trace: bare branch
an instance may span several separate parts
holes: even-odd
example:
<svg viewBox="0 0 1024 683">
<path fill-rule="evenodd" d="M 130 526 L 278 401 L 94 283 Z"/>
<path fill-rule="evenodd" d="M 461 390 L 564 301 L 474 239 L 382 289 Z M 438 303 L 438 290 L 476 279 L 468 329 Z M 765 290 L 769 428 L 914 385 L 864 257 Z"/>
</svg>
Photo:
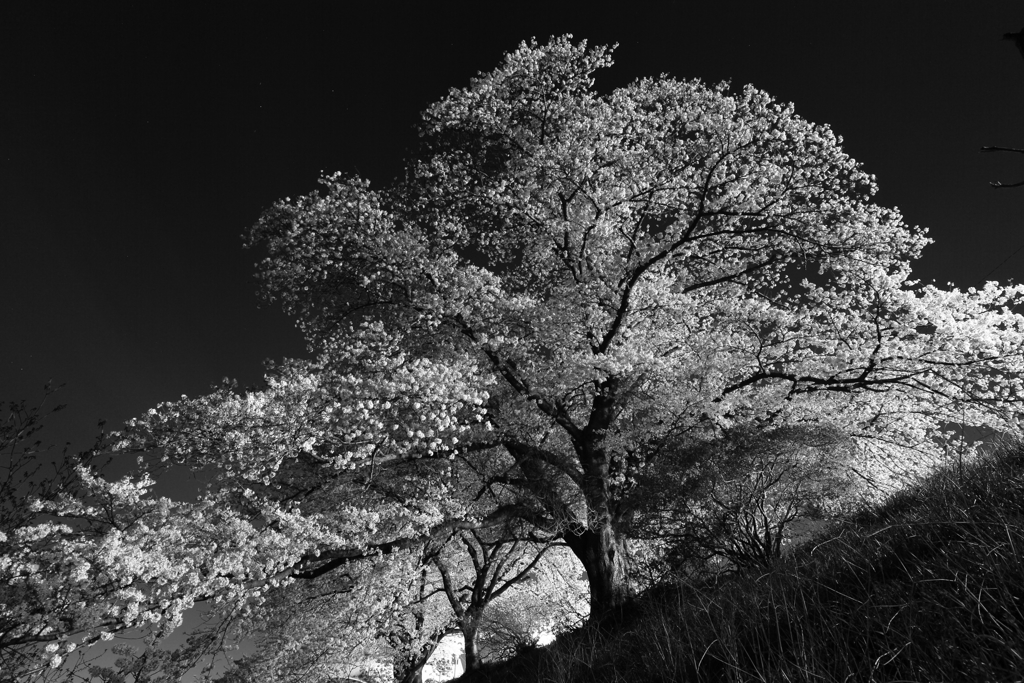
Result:
<svg viewBox="0 0 1024 683">
<path fill-rule="evenodd" d="M 1006 152 L 1019 153 L 1024 154 L 1024 148 L 1015 148 L 996 146 L 986 146 L 981 148 L 980 152 Z"/>
</svg>

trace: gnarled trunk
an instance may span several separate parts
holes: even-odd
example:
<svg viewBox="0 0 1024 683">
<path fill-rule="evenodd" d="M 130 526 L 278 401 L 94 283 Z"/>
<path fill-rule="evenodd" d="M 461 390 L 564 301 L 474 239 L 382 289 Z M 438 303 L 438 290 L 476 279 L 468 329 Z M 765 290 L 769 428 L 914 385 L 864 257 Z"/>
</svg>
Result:
<svg viewBox="0 0 1024 683">
<path fill-rule="evenodd" d="M 590 607 L 592 620 L 599 619 L 623 606 L 631 597 L 629 582 L 629 561 L 627 540 L 621 532 L 617 531 L 611 521 L 607 520 L 595 528 L 588 529 L 578 534 L 566 536 L 566 542 L 586 569 L 590 590 Z"/>
<path fill-rule="evenodd" d="M 603 447 L 603 434 L 614 419 L 617 380 L 610 379 L 605 382 L 601 393 L 594 397 L 594 406 L 589 423 L 579 436 L 576 446 L 584 472 L 582 491 L 588 508 L 586 528 L 566 535 L 566 543 L 585 567 L 590 589 L 590 620 L 599 620 L 623 606 L 631 596 L 629 584 L 630 572 L 627 540 L 620 527 L 619 503 L 612 489 L 611 454 Z"/>
</svg>

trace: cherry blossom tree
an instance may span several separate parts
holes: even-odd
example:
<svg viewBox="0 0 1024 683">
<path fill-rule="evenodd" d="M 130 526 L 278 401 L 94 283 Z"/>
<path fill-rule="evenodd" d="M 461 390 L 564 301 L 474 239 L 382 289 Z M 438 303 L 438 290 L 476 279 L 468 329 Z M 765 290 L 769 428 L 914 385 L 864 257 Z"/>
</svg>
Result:
<svg viewBox="0 0 1024 683">
<path fill-rule="evenodd" d="M 563 38 L 520 45 L 498 68 L 453 91 L 422 114 L 421 147 L 402 179 L 380 189 L 357 177 L 326 176 L 321 191 L 275 203 L 251 230 L 247 241 L 268 251 L 259 273 L 267 300 L 281 302 L 305 332 L 314 361 L 285 361 L 268 372 L 266 388 L 242 393 L 228 384 L 209 395 L 162 404 L 125 426 L 118 438 L 120 450 L 155 450 L 170 464 L 208 472 L 210 485 L 196 503 L 171 502 L 148 493 L 157 468 L 111 483 L 82 468 L 83 494 L 39 501 L 35 510 L 50 520 L 19 529 L 19 546 L 1 560 L 15 584 L 33 582 L 43 561 L 54 568 L 46 595 L 69 594 L 46 611 L 77 610 L 81 622 L 110 630 L 147 624 L 162 633 L 178 625 L 182 612 L 203 599 L 243 610 L 297 581 L 314 581 L 357 561 L 384 562 L 432 541 L 514 523 L 545 540 L 567 544 L 588 575 L 591 619 L 621 606 L 631 595 L 630 529 L 643 509 L 644 473 L 719 443 L 735 430 L 835 430 L 852 444 L 848 462 L 878 486 L 890 486 L 939 460 L 952 429 L 964 424 L 995 432 L 1015 429 L 1021 385 L 1023 319 L 1013 312 L 1024 291 L 991 283 L 979 290 L 943 290 L 913 282 L 909 265 L 928 243 L 924 230 L 907 225 L 897 211 L 874 204 L 875 180 L 843 151 L 840 138 L 758 90 L 659 77 L 602 93 L 594 87 L 594 73 L 611 65 L 610 50 Z M 45 638 L 66 639 L 75 629 L 47 622 Z"/>
<path fill-rule="evenodd" d="M 254 482 L 239 476 L 238 463 L 222 457 L 209 487 L 196 504 L 152 496 L 152 473 L 145 470 L 111 483 L 85 459 L 67 464 L 64 478 L 43 477 L 44 485 L 28 487 L 12 504 L 0 542 L 0 653 L 9 671 L 14 663 L 36 670 L 47 666 L 65 673 L 67 655 L 131 629 L 150 633 L 154 642 L 180 626 L 185 612 L 202 601 L 215 604 L 215 629 L 194 635 L 175 667 L 217 651 L 223 643 L 223 624 L 231 624 L 260 607 L 279 586 L 298 579 L 314 579 L 352 560 L 388 556 L 378 569 L 408 577 L 408 568 L 394 569 L 402 550 L 413 547 L 418 528 L 428 528 L 436 512 L 377 500 L 360 508 L 334 503 L 326 512 L 338 516 L 338 524 L 315 511 L 305 514 L 288 501 L 305 485 L 324 490 L 333 478 L 321 476 L 321 484 L 309 483 L 309 461 L 289 462 L 287 490 L 264 474 Z M 177 402 L 174 415 L 155 410 L 146 416 L 154 424 L 149 434 L 158 439 L 160 425 L 173 418 L 183 453 L 215 437 L 252 445 L 270 462 L 270 448 L 286 420 L 299 419 L 310 401 L 287 402 L 306 377 L 290 366 L 266 395 L 240 398 L 225 389 L 192 402 Z M 354 614 L 372 624 L 392 617 L 402 606 L 395 583 L 384 581 L 377 590 L 364 589 Z M 21 446 L 34 427 L 33 415 L 14 411 L 10 452 L 11 472 L 33 469 L 34 445 Z M 412 530 L 391 546 L 369 543 L 395 527 Z M 156 666 L 170 665 L 165 654 L 151 649 L 144 657 Z M 421 472 L 415 484 L 430 488 L 430 478 Z M 281 493 L 276 497 L 259 493 L 244 484 Z M 324 548 L 341 549 L 323 560 L 318 557 Z M 373 572 L 363 571 L 365 587 L 373 585 Z M 226 455 L 223 443 L 216 442 L 220 456 Z"/>
<path fill-rule="evenodd" d="M 374 639 L 394 658 L 396 680 L 413 681 L 443 635 L 460 630 L 466 634 L 472 664 L 480 618 L 489 604 L 533 569 L 544 550 L 536 533 L 523 531 L 519 539 L 510 536 L 514 520 L 504 508 L 515 505 L 507 487 L 486 474 L 493 461 L 474 462 L 471 453 L 457 455 L 453 446 L 483 414 L 484 394 L 470 386 L 456 398 L 458 419 L 445 418 L 439 387 L 451 390 L 458 377 L 449 370 L 438 378 L 431 363 L 384 362 L 386 343 L 375 326 L 366 326 L 356 336 L 363 340 L 357 356 L 369 348 L 377 362 L 367 371 L 361 360 L 349 367 L 337 347 L 317 363 L 294 361 L 274 369 L 264 390 L 240 394 L 230 384 L 207 396 L 164 404 L 124 427 L 119 448 L 162 452 L 154 474 L 166 464 L 204 469 L 211 483 L 200 500 L 219 510 L 230 509 L 262 531 L 277 528 L 273 510 L 307 519 L 314 536 L 332 527 L 339 535 L 284 549 L 273 571 L 210 572 L 221 582 L 207 588 L 231 610 L 242 609 L 234 601 L 249 601 L 242 612 L 221 615 L 235 623 L 215 631 L 220 638 L 230 630 L 233 642 L 249 636 L 269 645 L 239 664 L 250 677 L 317 679 L 334 675 L 344 654 Z M 352 403 L 352 392 L 369 381 L 376 385 L 374 404 Z M 210 651 L 192 647 L 193 654 L 208 655 L 223 647 L 223 641 Z M 418 586 L 418 598 L 395 597 L 410 594 L 411 582 Z M 301 615 L 287 605 L 299 603 L 308 607 Z M 180 666 L 187 670 L 195 661 L 179 657 Z M 390 409 L 394 415 L 386 426 L 380 421 Z M 343 576 L 344 589 L 320 587 L 334 585 Z M 349 617 L 326 618 L 333 609 Z M 303 533 L 293 527 L 288 531 L 297 540 Z"/>
<path fill-rule="evenodd" d="M 537 566 L 550 546 L 537 548 L 511 534 L 503 533 L 505 529 L 498 528 L 496 533 L 492 530 L 465 530 L 445 545 L 462 546 L 453 552 L 468 555 L 469 562 L 451 562 L 452 550 L 440 549 L 433 555 L 432 562 L 440 575 L 442 587 L 456 618 L 456 622 L 463 637 L 467 670 L 477 670 L 482 662 L 479 646 L 479 637 L 490 605 L 515 586 L 523 582 Z"/>
<path fill-rule="evenodd" d="M 586 621 L 588 614 L 588 588 L 578 560 L 564 545 L 556 545 L 548 550 L 536 567 L 503 598 L 492 603 L 483 616 L 480 631 L 481 650 L 486 651 L 488 659 L 501 660 L 507 659 L 531 647 L 546 643 L 548 639 L 578 627 Z"/>
<path fill-rule="evenodd" d="M 875 180 L 842 150 L 840 138 L 751 86 L 739 90 L 670 78 L 644 79 L 604 94 L 594 88 L 594 72 L 611 64 L 610 51 L 561 37 L 546 45 L 524 44 L 497 67 L 425 110 L 420 130 L 422 146 L 402 181 L 375 191 L 362 179 L 336 175 L 323 179 L 324 191 L 275 204 L 252 229 L 250 241 L 269 250 L 260 272 L 268 299 L 281 301 L 316 349 L 351 343 L 354 325 L 375 324 L 397 336 L 408 357 L 469 368 L 464 380 L 488 391 L 486 426 L 461 436 L 456 452 L 486 451 L 515 465 L 506 478 L 536 503 L 523 517 L 566 540 L 588 571 L 594 615 L 619 605 L 630 596 L 628 534 L 638 472 L 668 457 L 681 439 L 714 441 L 732 426 L 828 425 L 848 435 L 882 481 L 891 481 L 940 457 L 945 432 L 954 422 L 1010 430 L 1020 385 L 1022 319 L 1011 311 L 1023 291 L 990 283 L 980 290 L 945 291 L 910 280 L 910 263 L 928 243 L 924 230 L 907 225 L 897 211 L 874 204 Z"/>
<path fill-rule="evenodd" d="M 45 443 L 43 430 L 46 420 L 65 406 L 46 407 L 58 389 L 47 384 L 41 404 L 33 405 L 24 400 L 8 402 L 0 410 L 0 682 L 14 681 L 31 676 L 40 681 L 48 680 L 54 664 L 60 664 L 75 650 L 75 646 L 60 641 L 69 632 L 87 633 L 90 626 L 82 617 L 81 594 L 75 586 L 62 583 L 53 575 L 63 570 L 74 576 L 81 573 L 82 560 L 65 556 L 54 538 L 71 527 L 49 523 L 38 524 L 41 508 L 65 497 L 77 495 L 83 490 L 77 467 L 89 467 L 92 472 L 99 458 L 96 449 L 77 454 L 57 450 Z M 86 663 L 75 656 L 67 671 L 84 670 Z M 46 654 L 42 660 L 36 651 Z"/>
<path fill-rule="evenodd" d="M 426 541 L 422 548 L 349 561 L 311 579 L 286 583 L 240 609 L 224 603 L 207 613 L 204 625 L 192 631 L 185 646 L 171 652 L 155 642 L 140 652 L 122 645 L 117 665 L 91 668 L 92 674 L 113 681 L 130 673 L 137 683 L 182 675 L 201 666 L 209 677 L 222 670 L 216 681 L 329 681 L 380 668 L 387 661 L 388 680 L 411 683 L 420 680 L 422 668 L 446 634 L 460 634 L 464 637 L 467 670 L 479 667 L 478 639 L 493 645 L 508 635 L 508 615 L 529 604 L 530 615 L 518 614 L 528 637 L 531 628 L 556 628 L 568 616 L 558 597 L 566 597 L 566 582 L 553 580 L 553 566 L 542 562 L 550 546 L 538 546 L 501 529 L 471 529 Z M 256 644 L 254 651 L 232 662 L 229 652 L 245 640 Z M 503 602 L 500 622 L 489 619 L 493 601 Z"/>
<path fill-rule="evenodd" d="M 437 593 L 420 551 L 396 552 L 385 561 L 373 558 L 350 562 L 313 580 L 295 582 L 269 593 L 265 602 L 250 610 L 235 626 L 237 638 L 246 637 L 257 644 L 254 652 L 239 660 L 218 680 L 245 681 L 330 681 L 374 670 L 379 678 L 400 683 L 420 681 L 420 671 L 444 635 L 455 631 L 453 616 L 443 596 Z"/>
</svg>

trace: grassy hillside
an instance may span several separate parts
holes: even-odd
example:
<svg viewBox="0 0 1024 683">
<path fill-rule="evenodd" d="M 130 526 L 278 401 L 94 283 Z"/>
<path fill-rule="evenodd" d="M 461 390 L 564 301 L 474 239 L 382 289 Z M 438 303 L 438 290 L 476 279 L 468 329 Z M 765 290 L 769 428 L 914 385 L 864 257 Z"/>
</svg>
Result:
<svg viewBox="0 0 1024 683">
<path fill-rule="evenodd" d="M 1013 444 L 967 468 L 940 472 L 922 485 L 898 494 L 884 505 L 841 523 L 791 553 L 770 572 L 735 574 L 704 585 L 663 586 L 647 593 L 612 623 L 568 633 L 547 648 L 528 651 L 513 660 L 461 679 L 465 682 L 550 682 L 554 683 L 674 681 L 1024 681 L 1024 444 Z"/>
</svg>

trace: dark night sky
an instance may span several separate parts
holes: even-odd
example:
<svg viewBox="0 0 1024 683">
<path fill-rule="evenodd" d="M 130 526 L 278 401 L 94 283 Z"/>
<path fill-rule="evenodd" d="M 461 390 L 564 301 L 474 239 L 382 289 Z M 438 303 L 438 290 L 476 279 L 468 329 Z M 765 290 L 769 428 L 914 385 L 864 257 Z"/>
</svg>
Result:
<svg viewBox="0 0 1024 683">
<path fill-rule="evenodd" d="M 373 3 L 375 9 L 353 11 L 354 2 L 259 11 L 248 5 L 115 11 L 100 3 L 0 8 L 0 400 L 38 398 L 47 379 L 66 384 L 59 399 L 71 405 L 50 430 L 50 438 L 85 449 L 99 417 L 114 425 L 166 399 L 202 393 L 225 375 L 250 385 L 262 377 L 262 359 L 303 355 L 303 341 L 278 310 L 258 309 L 252 272 L 259 254 L 242 250 L 240 235 L 274 199 L 311 192 L 321 171 L 356 171 L 381 184 L 398 173 L 420 110 L 479 71 L 492 69 L 521 39 L 567 33 L 599 43 L 618 42 L 617 65 L 598 82 L 605 88 L 664 72 L 683 78 L 753 83 L 845 136 L 847 150 L 880 180 L 880 202 L 901 207 L 908 222 L 928 226 L 936 241 L 916 268 L 920 278 L 970 287 L 995 268 L 992 279 L 1024 279 L 1024 250 L 1001 263 L 1023 245 L 1024 189 L 992 191 L 988 180 L 1024 180 L 1024 157 L 979 154 L 981 145 L 1024 146 L 1024 58 L 1000 36 L 1024 25 L 1020 2 L 888 2 L 625 3 L 615 12 L 598 12 L 596 3 L 527 4 L 452 3 Z"/>
</svg>

